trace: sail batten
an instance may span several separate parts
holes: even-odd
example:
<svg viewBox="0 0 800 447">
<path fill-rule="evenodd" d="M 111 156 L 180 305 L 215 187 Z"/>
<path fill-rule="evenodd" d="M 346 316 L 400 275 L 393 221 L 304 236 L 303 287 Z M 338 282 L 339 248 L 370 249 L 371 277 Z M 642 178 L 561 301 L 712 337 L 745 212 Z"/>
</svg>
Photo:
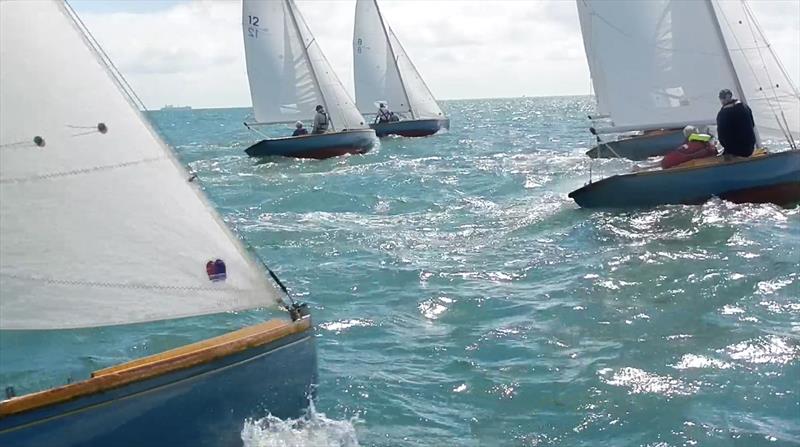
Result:
<svg viewBox="0 0 800 447">
<path fill-rule="evenodd" d="M 0 329 L 61 329 L 135 323 L 270 306 L 280 299 L 266 272 L 234 236 L 172 153 L 157 135 L 105 61 L 62 1 L 0 2 L 0 140 Z"/>
<path fill-rule="evenodd" d="M 270 1 L 242 0 L 242 23 L 248 76 L 255 118 L 259 123 L 278 123 L 313 119 L 316 105 L 324 105 L 330 118 L 331 130 L 337 130 L 365 128 L 364 120 L 323 54 L 319 45 L 296 6 L 293 0 Z"/>
<path fill-rule="evenodd" d="M 363 114 L 376 114 L 378 102 L 386 102 L 395 113 L 407 113 L 412 119 L 442 118 L 444 114 L 424 81 L 390 26 L 385 21 L 375 0 L 357 0 L 353 44 L 356 103 Z"/>
</svg>

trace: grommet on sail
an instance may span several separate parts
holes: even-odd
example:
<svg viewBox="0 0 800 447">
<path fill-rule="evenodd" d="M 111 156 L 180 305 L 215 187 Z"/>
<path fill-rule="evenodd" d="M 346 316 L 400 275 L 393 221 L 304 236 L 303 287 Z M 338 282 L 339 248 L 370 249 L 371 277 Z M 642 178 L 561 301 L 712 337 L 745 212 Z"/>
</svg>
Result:
<svg viewBox="0 0 800 447">
<path fill-rule="evenodd" d="M 137 107 L 125 83 L 74 12 L 65 2 L 53 0 L 32 2 L 2 1 L 0 12 L 0 212 L 0 331 L 45 331 L 125 325 L 266 307 L 287 306 L 288 316 L 93 372 L 86 379 L 31 394 L 7 393 L 9 398 L 0 402 L 0 445 L 122 445 L 134 439 L 143 445 L 221 445 L 238 439 L 243 420 L 261 409 L 296 418 L 307 405 L 307 397 L 316 378 L 316 356 L 309 317 L 285 302 L 286 295 L 270 278 L 270 273 L 229 229 L 175 157 Z M 178 414 L 187 431 L 156 430 L 159 421 L 173 420 Z M 28 346 L 30 356 L 37 356 L 36 346 Z"/>
</svg>

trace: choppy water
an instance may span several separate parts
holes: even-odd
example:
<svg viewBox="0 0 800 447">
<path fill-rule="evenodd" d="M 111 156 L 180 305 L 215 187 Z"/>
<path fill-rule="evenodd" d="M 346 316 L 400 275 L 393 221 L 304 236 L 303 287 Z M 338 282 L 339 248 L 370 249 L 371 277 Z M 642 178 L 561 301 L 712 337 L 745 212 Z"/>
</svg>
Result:
<svg viewBox="0 0 800 447">
<path fill-rule="evenodd" d="M 589 211 L 579 209 L 565 194 L 586 182 L 589 162 L 582 154 L 590 144 L 585 117 L 591 108 L 588 98 L 536 98 L 445 102 L 452 124 L 451 132 L 423 139 L 383 139 L 380 148 L 365 155 L 317 161 L 278 159 L 261 163 L 242 154 L 255 137 L 242 126 L 247 109 L 153 112 L 154 120 L 182 157 L 195 171 L 227 220 L 243 234 L 295 294 L 312 304 L 317 328 L 320 380 L 315 413 L 302 421 L 248 421 L 242 434 L 246 445 L 510 446 L 597 445 L 665 446 L 800 445 L 800 212 L 767 205 L 736 205 L 716 200 L 701 206 L 666 206 L 644 211 Z M 164 326 L 157 333 L 166 339 L 204 335 L 204 325 Z M 594 171 L 630 170 L 630 161 L 595 162 Z"/>
</svg>

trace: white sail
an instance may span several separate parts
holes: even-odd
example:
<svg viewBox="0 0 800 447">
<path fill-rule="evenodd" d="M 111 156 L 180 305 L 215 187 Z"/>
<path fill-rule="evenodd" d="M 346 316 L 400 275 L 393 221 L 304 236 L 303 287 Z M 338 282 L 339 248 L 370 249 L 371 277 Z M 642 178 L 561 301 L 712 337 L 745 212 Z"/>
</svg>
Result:
<svg viewBox="0 0 800 447">
<path fill-rule="evenodd" d="M 647 129 L 670 123 L 712 123 L 720 106 L 716 95 L 722 87 L 736 91 L 736 79 L 723 42 L 713 24 L 713 12 L 706 2 L 658 0 L 639 1 L 621 0 L 577 0 L 587 58 L 601 112 L 610 114 L 616 128 Z"/>
<path fill-rule="evenodd" d="M 583 0 L 577 0 L 578 12 L 584 46 L 591 77 L 596 103 L 597 114 L 601 116 L 610 116 L 605 97 L 607 90 L 605 86 L 605 74 L 601 68 L 598 52 L 593 48 L 593 18 L 592 11 L 587 2 Z"/>
<path fill-rule="evenodd" d="M 385 102 L 392 111 L 411 118 L 411 111 L 395 58 L 384 28 L 384 24 L 377 3 L 373 0 L 357 0 L 356 7 L 353 44 L 354 74 L 356 104 L 363 115 L 376 114 L 377 109 L 376 102 Z"/>
<path fill-rule="evenodd" d="M 418 119 L 431 118 L 444 118 L 443 113 L 430 90 L 391 28 L 383 18 L 375 0 L 357 0 L 354 45 L 355 85 L 359 108 L 365 113 L 376 113 L 374 101 L 383 100 L 388 101 L 391 110 L 404 112 L 408 108 L 412 118 Z M 359 47 L 359 39 L 363 40 Z"/>
<path fill-rule="evenodd" d="M 323 54 L 320 47 L 311 33 L 293 0 L 273 1 L 243 0 L 243 32 L 248 75 L 255 117 L 259 123 L 272 123 L 314 119 L 316 104 L 324 105 L 330 118 L 332 130 L 356 129 L 366 127 L 364 120 Z"/>
<path fill-rule="evenodd" d="M 67 5 L 56 1 L 1 1 L 0 6 L 0 238 L 0 329 L 42 329 L 88 327 L 158 320 L 252 308 L 274 303 L 278 296 L 262 267 L 254 262 L 203 197 L 202 193 L 131 101 Z M 226 275 L 212 268 L 213 281 L 207 271 L 207 261 L 222 260 L 226 266 Z"/>
<path fill-rule="evenodd" d="M 752 13 L 743 1 L 718 1 L 714 0 L 713 4 L 721 30 L 728 47 L 729 53 L 743 90 L 741 94 L 752 110 L 761 138 L 782 139 L 787 138 L 800 139 L 800 95 L 773 51 Z"/>
</svg>

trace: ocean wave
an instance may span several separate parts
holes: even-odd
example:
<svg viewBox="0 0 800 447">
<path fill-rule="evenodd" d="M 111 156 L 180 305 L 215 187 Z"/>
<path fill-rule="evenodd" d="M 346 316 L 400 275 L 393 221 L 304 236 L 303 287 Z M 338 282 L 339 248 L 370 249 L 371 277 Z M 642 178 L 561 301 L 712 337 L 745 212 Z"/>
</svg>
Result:
<svg viewBox="0 0 800 447">
<path fill-rule="evenodd" d="M 245 447 L 356 447 L 360 445 L 356 434 L 356 425 L 359 421 L 356 417 L 348 420 L 336 420 L 328 418 L 325 414 L 317 411 L 312 403 L 303 417 L 283 420 L 270 414 L 260 419 L 249 419 L 244 422 L 241 437 Z"/>
</svg>

